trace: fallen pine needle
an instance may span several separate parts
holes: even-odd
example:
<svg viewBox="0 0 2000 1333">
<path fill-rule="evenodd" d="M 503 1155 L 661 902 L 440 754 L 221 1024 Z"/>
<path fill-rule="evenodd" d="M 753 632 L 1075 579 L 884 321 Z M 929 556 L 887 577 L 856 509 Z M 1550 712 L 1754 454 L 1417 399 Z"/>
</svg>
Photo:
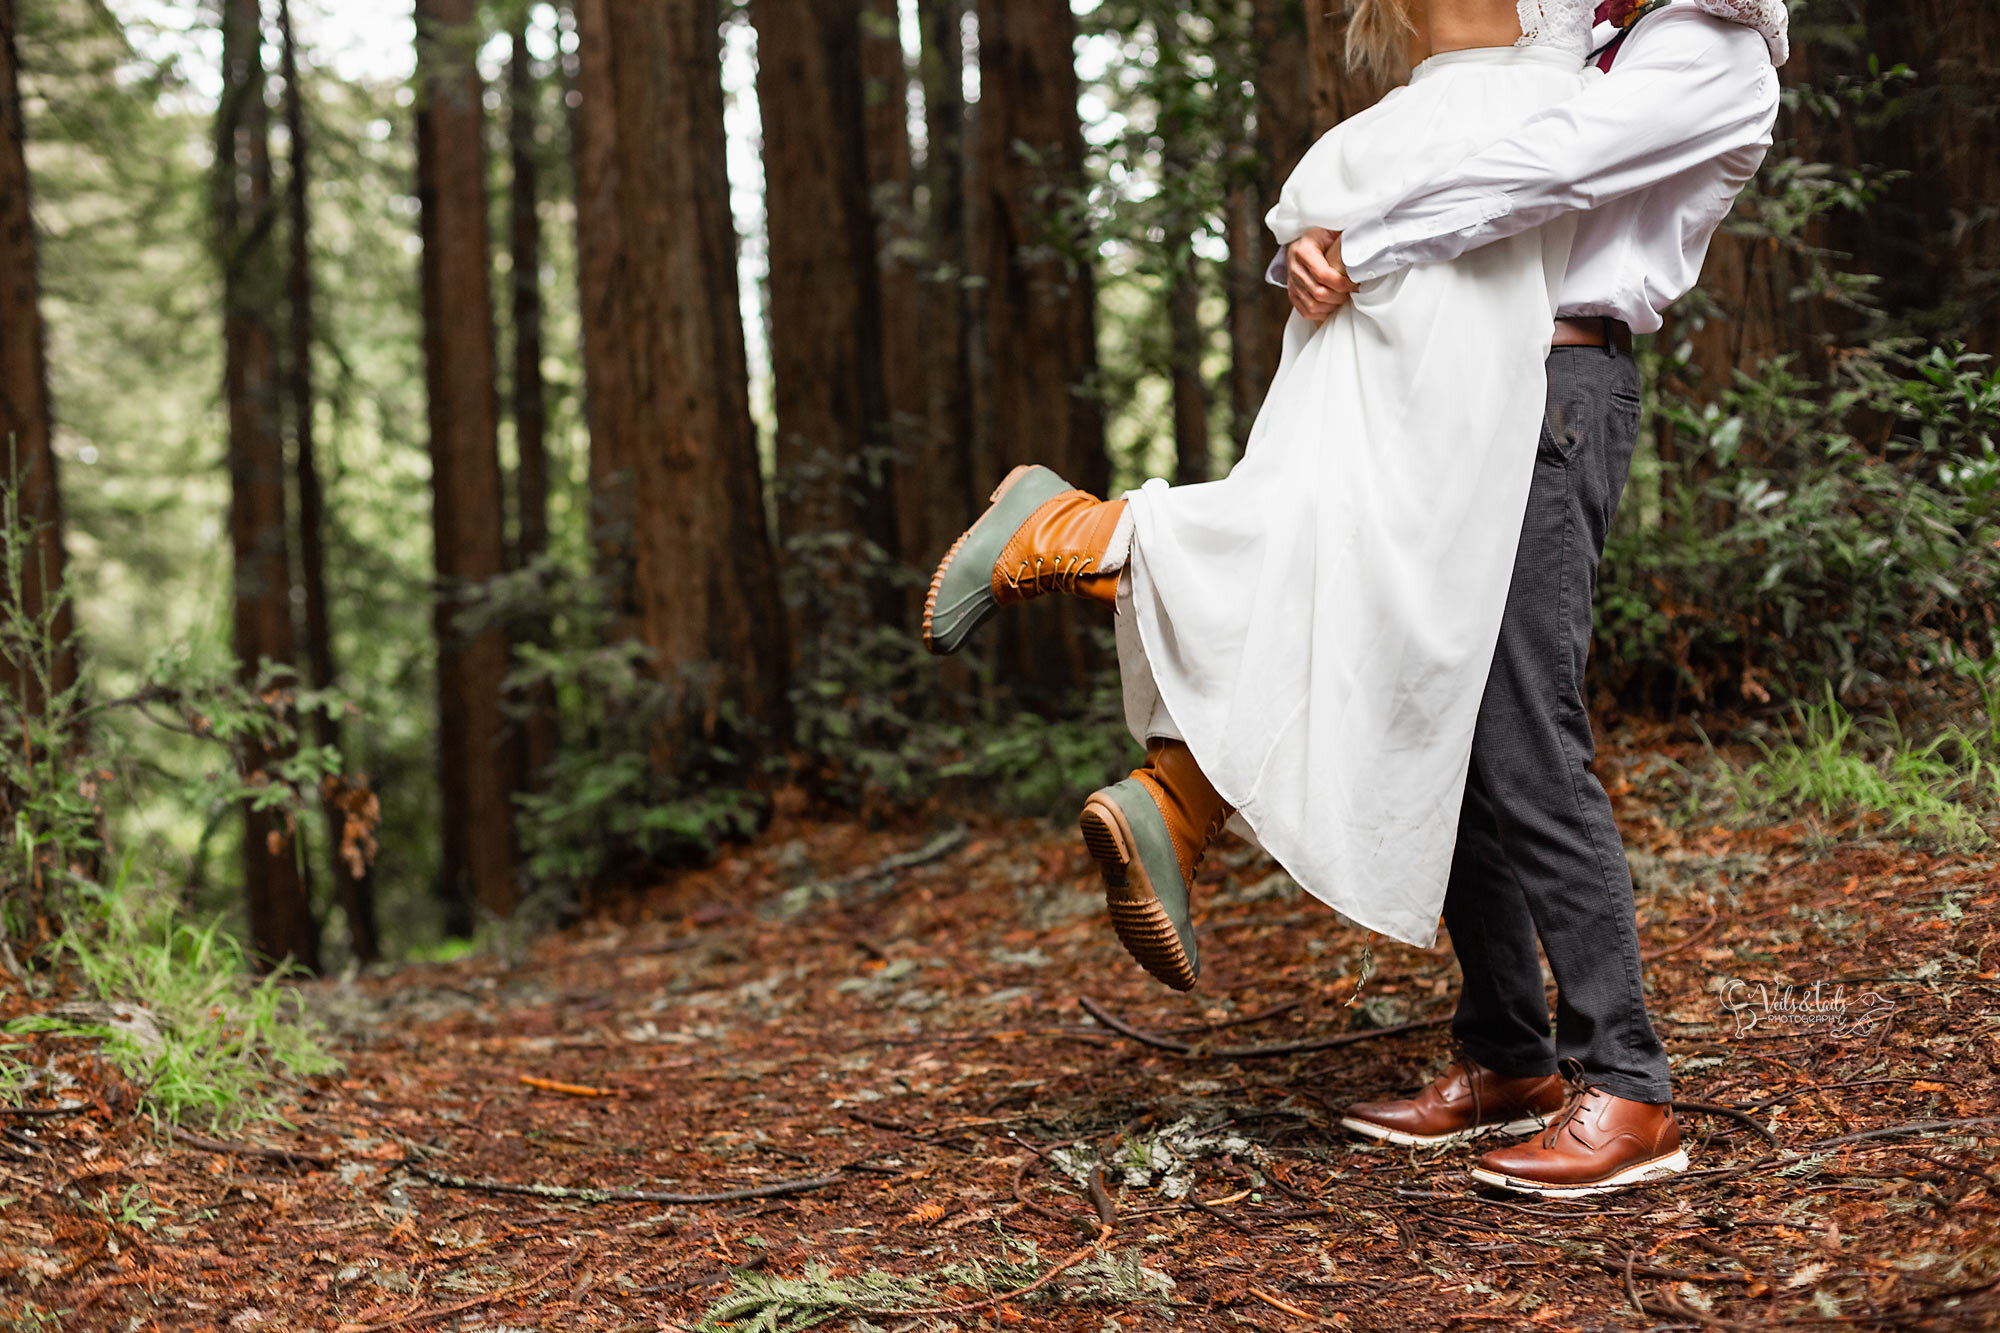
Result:
<svg viewBox="0 0 2000 1333">
<path fill-rule="evenodd" d="M 521 1283 L 452 1305 L 425 1312 L 413 1312 L 385 1322 L 369 1324 L 344 1323 L 337 1326 L 334 1333 L 381 1333 L 385 1330 L 422 1324 L 521 1295 L 539 1286 L 560 1270 L 573 1264 L 581 1254 L 580 1250 L 561 1258 L 554 1264 Z"/>
<path fill-rule="evenodd" d="M 407 1157 L 399 1165 L 405 1171 L 439 1187 L 479 1192 L 598 1203 L 633 1202 L 694 1205 L 780 1197 L 820 1189 L 844 1179 L 845 1171 L 837 1171 L 821 1176 L 706 1194 L 642 1190 L 582 1188 L 459 1177 L 429 1170 Z"/>
<path fill-rule="evenodd" d="M 567 1083 L 523 1074 L 519 1080 L 521 1084 L 540 1090 L 554 1092 L 572 1096 L 600 1098 L 617 1096 L 616 1091 L 592 1086 Z"/>
<path fill-rule="evenodd" d="M 1317 1324 L 1323 1322 L 1320 1318 L 1263 1291 L 1254 1287 L 1246 1287 L 1248 1293 L 1259 1300 L 1281 1311 Z"/>
<path fill-rule="evenodd" d="M 976 1302 L 961 1305 L 900 1308 L 872 1308 L 860 1312 L 872 1315 L 895 1317 L 930 1316 L 967 1313 L 1000 1305 L 1029 1295 L 1050 1283 L 1059 1275 L 1091 1255 L 1111 1236 L 1113 1228 L 1105 1225 L 1094 1240 L 1065 1258 L 1033 1282 L 1023 1287 Z"/>
</svg>

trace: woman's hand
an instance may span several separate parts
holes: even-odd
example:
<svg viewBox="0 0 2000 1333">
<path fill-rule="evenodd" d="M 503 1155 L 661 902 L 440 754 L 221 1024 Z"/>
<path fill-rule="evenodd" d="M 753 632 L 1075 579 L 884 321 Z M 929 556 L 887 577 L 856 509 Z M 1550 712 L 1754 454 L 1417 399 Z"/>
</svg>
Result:
<svg viewBox="0 0 2000 1333">
<path fill-rule="evenodd" d="M 1359 288 L 1348 277 L 1340 257 L 1339 234 L 1324 228 L 1309 228 L 1287 247 L 1287 292 L 1292 305 L 1299 313 L 1315 323 L 1322 323 Z"/>
</svg>

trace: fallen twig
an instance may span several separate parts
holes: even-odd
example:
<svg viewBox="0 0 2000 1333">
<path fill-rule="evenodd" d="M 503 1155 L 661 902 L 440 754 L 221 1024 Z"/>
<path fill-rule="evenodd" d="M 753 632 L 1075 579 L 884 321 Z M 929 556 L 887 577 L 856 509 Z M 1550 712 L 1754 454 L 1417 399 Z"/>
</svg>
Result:
<svg viewBox="0 0 2000 1333">
<path fill-rule="evenodd" d="M 1915 1135 L 1919 1136 L 1985 1125 L 2000 1124 L 2000 1115 L 1946 1120 L 1922 1121 L 1854 1133 L 1817 1141 L 1804 1146 L 1800 1151 L 1813 1151 L 1868 1140 Z"/>
<path fill-rule="evenodd" d="M 245 1157 L 274 1162 L 290 1166 L 303 1166 L 323 1170 L 332 1166 L 332 1159 L 323 1155 L 304 1151 L 250 1144 L 234 1143 L 210 1138 L 178 1126 L 172 1130 L 172 1137 L 178 1142 L 201 1151 L 222 1155 Z"/>
<path fill-rule="evenodd" d="M 535 1089 L 579 1097 L 594 1098 L 616 1097 L 617 1091 L 592 1086 L 568 1083 L 534 1076 L 523 1075 L 518 1078 L 521 1084 Z"/>
<path fill-rule="evenodd" d="M 1325 1322 L 1296 1306 L 1288 1303 L 1253 1286 L 1246 1286 L 1245 1290 L 1254 1298 L 1284 1313 L 1316 1324 Z"/>
<path fill-rule="evenodd" d="M 1650 950 L 1641 950 L 1641 960 L 1649 962 L 1674 954 L 1690 947 L 1708 936 L 1720 921 L 1719 910 L 1715 910 L 1706 923 L 1692 933 L 1673 944 Z"/>
<path fill-rule="evenodd" d="M 811 881 L 798 887 L 807 890 L 827 890 L 851 887 L 900 871 L 917 867 L 942 858 L 955 851 L 967 841 L 969 835 L 966 826 L 959 825 L 939 835 L 915 850 L 889 856 L 869 867 L 828 879 Z"/>
<path fill-rule="evenodd" d="M 1686 1112 L 1718 1116 L 1732 1119 L 1760 1135 L 1775 1146 L 1779 1141 L 1775 1133 L 1748 1113 L 1738 1109 L 1714 1103 L 1676 1099 L 1671 1103 L 1675 1113 Z"/>
<path fill-rule="evenodd" d="M 515 1195 L 593 1203 L 634 1202 L 693 1205 L 782 1197 L 822 1189 L 843 1179 L 847 1169 L 820 1176 L 707 1194 L 560 1186 L 467 1178 L 432 1171 L 405 1157 L 399 1165 L 405 1171 L 439 1187 L 486 1193 Z"/>
<path fill-rule="evenodd" d="M 1203 1047 L 1179 1041 L 1137 1028 L 1117 1018 L 1088 996 L 1079 997 L 1079 1005 L 1101 1024 L 1141 1044 L 1170 1053 L 1207 1059 L 1255 1059 L 1330 1050 L 1368 1040 L 1444 1025 L 1450 1021 L 1449 1015 L 1391 1026 L 1352 1032 L 1329 1038 L 1253 1047 Z"/>
<path fill-rule="evenodd" d="M 1111 1234 L 1111 1228 L 1105 1227 L 1093 1241 L 1074 1252 L 1033 1282 L 1021 1288 L 976 1302 L 949 1306 L 894 1308 L 857 1308 L 859 1313 L 889 1317 L 920 1317 L 967 1313 L 992 1307 L 1027 1296 L 1047 1285 L 1063 1272 L 1081 1262 L 1102 1245 Z"/>
<path fill-rule="evenodd" d="M 520 1284 L 427 1312 L 413 1312 L 388 1321 L 372 1324 L 340 1324 L 334 1333 L 381 1333 L 385 1330 L 427 1323 L 524 1294 L 540 1285 L 559 1271 L 573 1264 L 583 1252 L 580 1248 Z"/>
<path fill-rule="evenodd" d="M 1103 1180 L 1101 1167 L 1094 1167 L 1090 1173 L 1087 1182 L 1087 1193 L 1105 1232 L 1109 1233 L 1116 1228 L 1116 1214 Z"/>
</svg>

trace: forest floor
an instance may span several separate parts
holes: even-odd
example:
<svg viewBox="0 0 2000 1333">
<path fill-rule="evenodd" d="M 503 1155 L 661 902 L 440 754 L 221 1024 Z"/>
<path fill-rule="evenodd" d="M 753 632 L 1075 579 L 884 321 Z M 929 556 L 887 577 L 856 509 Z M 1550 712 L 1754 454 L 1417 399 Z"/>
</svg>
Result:
<svg viewBox="0 0 2000 1333">
<path fill-rule="evenodd" d="M 2000 1328 L 2000 863 L 1825 828 L 1693 829 L 1670 818 L 1649 780 L 1660 756 L 1648 748 L 1603 757 L 1635 866 L 1655 1018 L 1674 1058 L 1695 1170 L 1686 1177 L 1568 1204 L 1486 1194 L 1467 1181 L 1468 1150 L 1414 1152 L 1349 1140 L 1334 1123 L 1346 1102 L 1414 1087 L 1446 1059 L 1453 957 L 1377 941 L 1357 1000 L 1367 944 L 1238 843 L 1217 849 L 1203 873 L 1203 984 L 1183 998 L 1148 982 L 1111 937 L 1092 870 L 1072 832 L 1027 821 L 867 828 L 783 811 L 767 837 L 540 942 L 511 967 L 489 957 L 310 987 L 347 1066 L 299 1095 L 290 1131 L 248 1130 L 267 1156 L 158 1134 L 87 1052 L 67 1054 L 91 1100 L 81 1114 L 0 1120 L 0 1325 L 78 1329 L 935 1329 Z M 659 1195 L 757 1193 L 696 1204 L 562 1192 L 600 1190 Z M 1820 1008 L 1781 1003 L 1784 986 L 1819 989 Z M 1087 1014 L 1083 1002 L 1155 1039 L 1144 1043 Z"/>
</svg>

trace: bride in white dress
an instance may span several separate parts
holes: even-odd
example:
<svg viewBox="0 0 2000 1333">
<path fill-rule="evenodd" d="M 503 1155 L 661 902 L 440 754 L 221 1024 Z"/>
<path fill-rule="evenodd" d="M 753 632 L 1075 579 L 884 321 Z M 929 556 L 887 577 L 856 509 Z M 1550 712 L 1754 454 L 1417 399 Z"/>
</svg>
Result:
<svg viewBox="0 0 2000 1333">
<path fill-rule="evenodd" d="M 1156 479 L 1118 501 L 1096 502 L 1042 468 L 1019 468 L 939 568 L 926 615 L 926 642 L 950 652 L 997 606 L 1054 589 L 1115 602 L 1129 726 L 1152 757 L 1133 778 L 1093 797 L 1081 820 L 1124 943 L 1159 978 L 1184 989 L 1198 970 L 1186 894 L 1203 847 L 1223 820 L 1264 847 L 1310 893 L 1364 927 L 1419 946 L 1436 938 L 1478 707 L 1497 638 L 1533 469 L 1556 302 L 1573 225 L 1561 221 L 1485 246 L 1451 262 L 1418 265 L 1363 285 L 1324 325 L 1291 316 L 1280 366 L 1241 460 L 1225 480 L 1176 488 Z M 1292 174 L 1266 221 L 1281 246 L 1314 227 L 1338 232 L 1379 217 L 1412 187 L 1496 140 L 1581 87 L 1593 16 L 1586 0 L 1359 0 L 1349 52 L 1410 41 L 1419 53 L 1450 42 L 1449 31 L 1520 32 L 1518 43 L 1445 50 L 1416 62 L 1407 84 L 1321 138 Z"/>
</svg>

